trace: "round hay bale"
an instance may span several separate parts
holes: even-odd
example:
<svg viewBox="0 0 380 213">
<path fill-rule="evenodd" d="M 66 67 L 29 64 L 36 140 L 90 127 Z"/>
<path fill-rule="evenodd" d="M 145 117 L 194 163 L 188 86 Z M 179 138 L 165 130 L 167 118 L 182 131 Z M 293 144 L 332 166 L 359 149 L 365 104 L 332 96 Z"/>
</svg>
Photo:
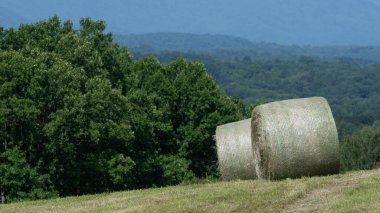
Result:
<svg viewBox="0 0 380 213">
<path fill-rule="evenodd" d="M 274 102 L 258 106 L 252 111 L 252 143 L 256 166 L 256 172 L 259 179 L 274 179 L 293 178 L 305 176 L 334 174 L 339 172 L 339 146 L 337 130 L 333 116 L 329 105 L 325 99 L 321 97 L 315 97 L 311 98 L 297 99 Z"/>
<path fill-rule="evenodd" d="M 216 132 L 217 152 L 219 165 L 219 169 L 223 180 L 246 179 L 255 179 L 256 177 L 255 165 L 253 156 L 251 134 L 251 119 L 248 119 L 240 121 L 223 125 L 217 127 Z"/>
</svg>

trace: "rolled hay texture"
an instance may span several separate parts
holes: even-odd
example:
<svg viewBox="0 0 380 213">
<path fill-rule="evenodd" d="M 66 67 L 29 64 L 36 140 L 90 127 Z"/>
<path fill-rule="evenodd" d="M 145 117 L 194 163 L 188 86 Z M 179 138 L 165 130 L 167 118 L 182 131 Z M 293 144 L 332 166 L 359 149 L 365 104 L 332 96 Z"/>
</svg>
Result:
<svg viewBox="0 0 380 213">
<path fill-rule="evenodd" d="M 334 174 L 339 172 L 339 146 L 337 130 L 333 116 L 329 105 L 325 99 L 321 97 L 314 97 L 312 98 L 297 99 L 274 102 L 258 106 L 252 111 L 252 143 L 256 166 L 256 172 L 259 179 L 274 179 L 293 178 L 305 176 L 322 175 Z"/>
<path fill-rule="evenodd" d="M 216 132 L 217 151 L 219 167 L 220 172 L 223 180 L 248 179 L 253 179 L 257 178 L 256 174 L 255 165 L 252 148 L 251 131 L 251 119 L 244 120 L 219 126 L 217 127 Z"/>
</svg>

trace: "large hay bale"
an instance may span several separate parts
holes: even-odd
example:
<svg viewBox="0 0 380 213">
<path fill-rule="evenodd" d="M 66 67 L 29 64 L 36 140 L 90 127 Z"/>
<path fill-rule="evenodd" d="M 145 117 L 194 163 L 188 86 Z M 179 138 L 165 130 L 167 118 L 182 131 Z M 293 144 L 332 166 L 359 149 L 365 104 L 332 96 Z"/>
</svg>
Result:
<svg viewBox="0 0 380 213">
<path fill-rule="evenodd" d="M 218 156 L 219 168 L 221 175 L 224 180 L 245 179 L 256 179 L 255 165 L 253 155 L 251 137 L 251 119 L 244 120 L 219 126 L 217 127 L 216 132 L 217 152 Z"/>
<path fill-rule="evenodd" d="M 294 178 L 303 176 L 324 175 L 331 174 L 339 172 L 339 145 L 337 131 L 334 119 L 330 108 L 326 100 L 321 97 L 297 99 L 274 102 L 258 106 L 252 111 L 252 142 L 256 165 L 256 172 L 259 179 L 271 179 Z"/>
</svg>

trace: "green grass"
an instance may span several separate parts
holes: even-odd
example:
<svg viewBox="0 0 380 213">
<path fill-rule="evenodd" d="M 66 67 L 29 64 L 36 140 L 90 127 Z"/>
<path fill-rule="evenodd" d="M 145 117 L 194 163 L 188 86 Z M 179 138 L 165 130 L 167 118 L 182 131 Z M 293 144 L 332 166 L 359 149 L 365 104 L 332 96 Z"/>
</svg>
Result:
<svg viewBox="0 0 380 213">
<path fill-rule="evenodd" d="M 334 212 L 361 212 L 365 211 L 380 212 L 380 170 L 354 172 L 341 175 L 323 177 L 305 178 L 270 182 L 266 181 L 242 181 L 209 183 L 186 185 L 152 189 L 100 194 L 94 195 L 48 200 L 0 205 L 0 212 L 120 212 L 282 212 L 307 212 L 311 211 Z"/>
<path fill-rule="evenodd" d="M 337 196 L 332 200 L 331 205 L 329 212 L 380 212 L 380 181 L 379 177 L 367 181 L 352 189 L 346 191 L 342 193 Z"/>
</svg>

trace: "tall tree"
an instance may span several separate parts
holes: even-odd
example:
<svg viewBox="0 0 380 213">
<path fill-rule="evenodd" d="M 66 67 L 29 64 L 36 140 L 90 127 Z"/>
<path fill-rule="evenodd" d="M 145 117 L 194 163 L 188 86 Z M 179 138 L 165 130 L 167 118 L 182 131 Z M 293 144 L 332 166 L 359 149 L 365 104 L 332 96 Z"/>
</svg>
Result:
<svg viewBox="0 0 380 213">
<path fill-rule="evenodd" d="M 7 200 L 44 198 L 58 194 L 62 196 L 175 184 L 197 176 L 216 175 L 216 164 L 215 143 L 213 135 L 217 125 L 242 118 L 243 111 L 235 99 L 229 98 L 223 94 L 201 64 L 190 62 L 180 59 L 169 65 L 165 65 L 153 58 L 145 58 L 134 62 L 127 48 L 121 48 L 112 41 L 112 35 L 104 32 L 105 22 L 86 19 L 81 20 L 79 30 L 74 29 L 70 20 L 62 23 L 57 16 L 50 19 L 34 24 L 20 26 L 19 30 L 11 29 L 0 32 L 0 175 L 3 183 L 0 187 L 1 192 Z M 17 184 L 13 184 L 11 177 L 17 179 Z M 22 176 L 14 176 L 14 171 Z"/>
</svg>

